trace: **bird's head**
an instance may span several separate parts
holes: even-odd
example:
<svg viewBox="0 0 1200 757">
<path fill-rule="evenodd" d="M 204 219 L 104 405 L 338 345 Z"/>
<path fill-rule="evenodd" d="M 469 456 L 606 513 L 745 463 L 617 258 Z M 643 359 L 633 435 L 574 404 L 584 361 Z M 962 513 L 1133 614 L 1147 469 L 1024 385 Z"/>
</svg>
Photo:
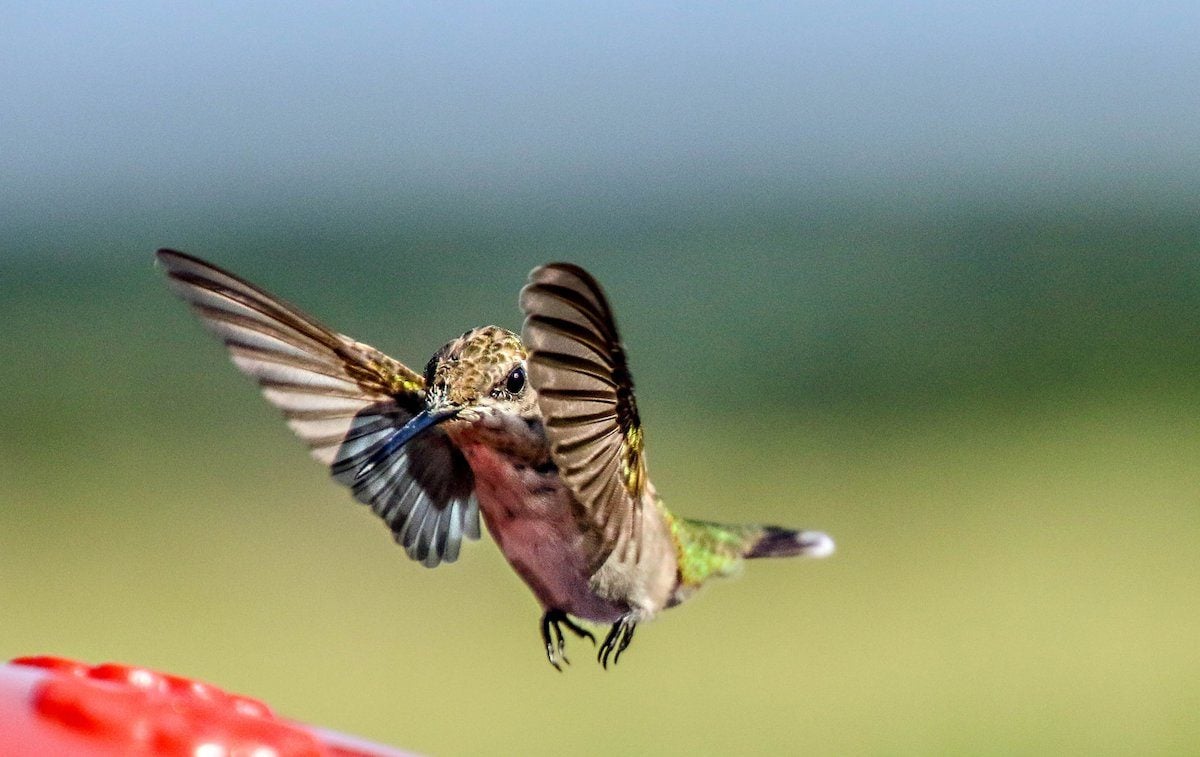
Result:
<svg viewBox="0 0 1200 757">
<path fill-rule="evenodd" d="M 534 405 L 533 391 L 528 390 L 525 369 L 526 350 L 516 334 L 500 327 L 487 326 L 470 330 L 460 337 L 444 345 L 430 360 L 425 369 L 426 403 L 432 412 L 454 411 L 462 420 L 471 420 L 473 415 L 481 415 L 496 411 L 520 413 Z"/>
<path fill-rule="evenodd" d="M 525 367 L 526 351 L 517 334 L 499 327 L 487 326 L 471 330 L 440 348 L 429 361 L 425 369 L 425 409 L 410 420 L 401 431 L 401 437 L 406 441 L 439 424 L 453 426 L 498 420 L 504 417 L 530 417 L 537 414 L 535 392 L 528 384 Z"/>
</svg>

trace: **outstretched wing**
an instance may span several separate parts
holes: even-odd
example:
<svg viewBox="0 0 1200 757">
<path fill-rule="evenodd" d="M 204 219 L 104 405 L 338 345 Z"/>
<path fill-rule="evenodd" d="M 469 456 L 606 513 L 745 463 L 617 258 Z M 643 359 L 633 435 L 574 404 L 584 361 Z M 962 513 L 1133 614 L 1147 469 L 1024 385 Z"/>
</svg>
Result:
<svg viewBox="0 0 1200 757">
<path fill-rule="evenodd" d="M 602 560 L 615 551 L 623 559 L 636 559 L 640 552 L 642 497 L 646 482 L 642 431 L 633 392 L 633 384 L 611 309 L 598 282 L 580 267 L 557 262 L 534 269 L 519 301 L 526 315 L 521 337 L 528 351 L 527 371 L 537 396 L 553 458 L 561 476 L 584 509 L 586 518 L 602 537 Z"/>
<path fill-rule="evenodd" d="M 266 398 L 283 412 L 290 427 L 308 444 L 314 457 L 330 467 L 335 479 L 351 488 L 356 499 L 368 505 L 385 521 L 410 557 L 429 567 L 456 560 L 463 538 L 479 539 L 478 507 L 473 494 L 474 480 L 467 462 L 442 431 L 435 429 L 379 460 L 371 459 L 408 420 L 424 408 L 424 381 L 420 375 L 372 347 L 333 332 L 267 292 L 200 259 L 164 248 L 156 253 L 172 288 L 192 306 L 207 328 L 223 340 L 236 367 L 257 380 Z M 360 474 L 368 460 L 375 464 Z"/>
</svg>

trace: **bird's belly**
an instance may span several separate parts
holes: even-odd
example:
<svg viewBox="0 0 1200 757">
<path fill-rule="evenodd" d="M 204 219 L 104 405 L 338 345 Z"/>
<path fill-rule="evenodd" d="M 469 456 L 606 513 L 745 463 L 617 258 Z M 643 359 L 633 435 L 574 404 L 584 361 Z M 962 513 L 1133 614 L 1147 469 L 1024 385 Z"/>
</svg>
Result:
<svg viewBox="0 0 1200 757">
<path fill-rule="evenodd" d="M 554 471 L 542 473 L 486 445 L 462 444 L 460 448 L 470 464 L 476 480 L 476 494 L 485 524 L 511 566 L 526 583 L 545 609 L 561 610 L 580 618 L 601 623 L 613 623 L 628 609 L 628 605 L 599 597 L 593 590 L 589 570 L 592 551 L 587 535 L 579 528 L 572 513 L 571 495 Z"/>
</svg>

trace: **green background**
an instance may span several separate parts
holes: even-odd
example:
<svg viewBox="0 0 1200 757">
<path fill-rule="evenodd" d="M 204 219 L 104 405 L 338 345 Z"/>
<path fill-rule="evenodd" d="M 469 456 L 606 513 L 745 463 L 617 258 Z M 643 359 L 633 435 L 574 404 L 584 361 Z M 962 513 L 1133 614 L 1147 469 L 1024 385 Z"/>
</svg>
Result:
<svg viewBox="0 0 1200 757">
<path fill-rule="evenodd" d="M 1098 159 L 1055 174 L 1017 171 L 1000 179 L 985 169 L 865 179 L 836 172 L 787 180 L 739 169 L 735 156 L 720 172 L 686 162 L 661 175 L 561 171 L 520 189 L 451 177 L 437 187 L 382 168 L 360 187 L 342 177 L 300 186 L 278 176 L 248 188 L 233 177 L 271 171 L 256 164 L 186 184 L 176 195 L 98 169 L 58 188 L 6 186 L 0 218 L 0 504 L 0 655 L 47 654 L 149 665 L 264 699 L 285 715 L 428 754 L 563 753 L 1185 753 L 1200 747 L 1200 383 L 1200 181 L 1181 170 Z M 584 264 L 607 286 L 632 360 L 653 479 L 669 507 L 690 517 L 816 527 L 835 537 L 839 551 L 825 562 L 761 561 L 644 627 L 616 670 L 600 670 L 587 643 L 572 639 L 567 673 L 552 671 L 539 648 L 536 604 L 487 538 L 435 572 L 409 562 L 381 525 L 330 480 L 164 285 L 151 253 L 164 244 L 204 256 L 293 302 L 328 324 L 419 368 L 440 344 L 476 324 L 520 327 L 515 297 L 530 267 L 557 258 Z M 1190 158 L 1195 150 L 1166 144 L 1163 155 Z"/>
</svg>

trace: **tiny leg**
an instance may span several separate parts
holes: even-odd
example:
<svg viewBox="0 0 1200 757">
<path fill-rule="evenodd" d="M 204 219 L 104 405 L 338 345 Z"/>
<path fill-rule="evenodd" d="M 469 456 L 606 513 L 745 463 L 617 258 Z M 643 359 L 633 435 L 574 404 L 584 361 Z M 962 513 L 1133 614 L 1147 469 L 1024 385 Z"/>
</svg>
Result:
<svg viewBox="0 0 1200 757">
<path fill-rule="evenodd" d="M 636 616 L 628 614 L 621 617 L 611 628 L 600 648 L 598 654 L 598 660 L 606 670 L 611 655 L 614 666 L 618 662 L 622 653 L 629 645 L 633 637 L 637 624 Z"/>
<path fill-rule="evenodd" d="M 541 635 L 549 661 L 557 670 L 562 671 L 560 662 L 570 664 L 565 654 L 565 640 L 562 630 L 562 625 L 581 638 L 587 638 L 595 645 L 595 638 L 590 632 L 571 621 L 564 611 L 553 609 L 545 612 L 541 620 L 540 627 Z"/>
</svg>

